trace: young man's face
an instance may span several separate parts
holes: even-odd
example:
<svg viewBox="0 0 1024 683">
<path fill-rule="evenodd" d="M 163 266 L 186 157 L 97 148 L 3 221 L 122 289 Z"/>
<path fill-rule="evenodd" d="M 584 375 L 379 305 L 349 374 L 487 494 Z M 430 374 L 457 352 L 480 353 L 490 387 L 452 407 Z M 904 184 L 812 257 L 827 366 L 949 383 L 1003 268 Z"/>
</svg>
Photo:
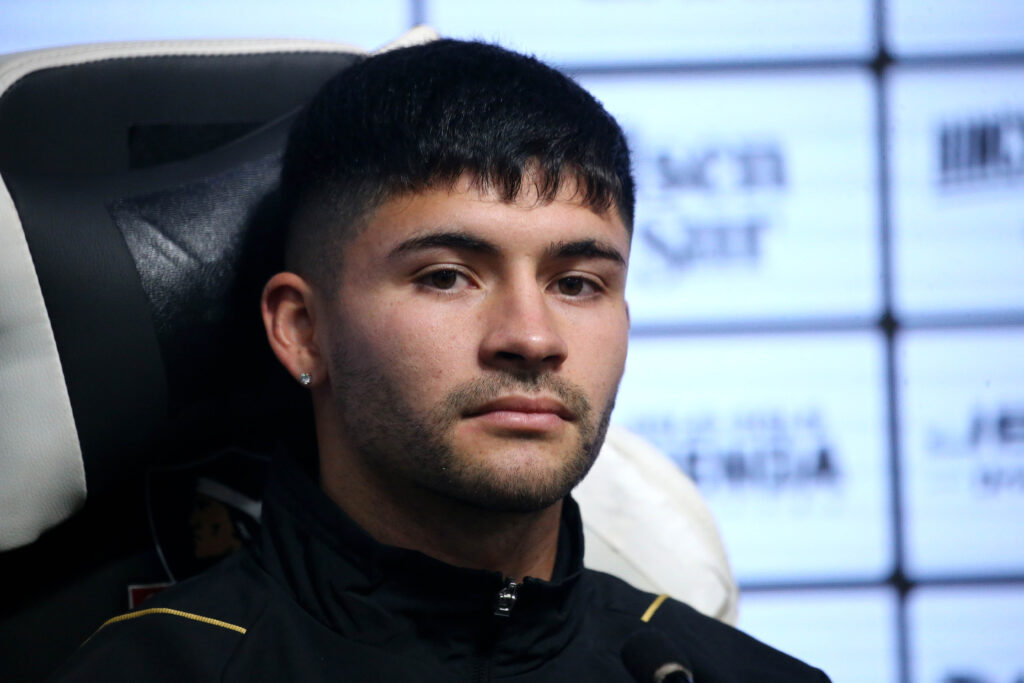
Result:
<svg viewBox="0 0 1024 683">
<path fill-rule="evenodd" d="M 439 190 L 400 197 L 381 206 L 346 247 L 335 291 L 320 299 L 316 337 L 327 362 L 342 451 L 382 477 L 487 509 L 520 512 L 543 509 L 563 497 L 585 475 L 601 444 L 625 361 L 629 323 L 624 293 L 630 236 L 614 209 L 601 216 L 578 204 L 566 190 L 552 203 L 539 205 L 529 193 L 510 205 L 462 180 L 451 192 Z"/>
</svg>

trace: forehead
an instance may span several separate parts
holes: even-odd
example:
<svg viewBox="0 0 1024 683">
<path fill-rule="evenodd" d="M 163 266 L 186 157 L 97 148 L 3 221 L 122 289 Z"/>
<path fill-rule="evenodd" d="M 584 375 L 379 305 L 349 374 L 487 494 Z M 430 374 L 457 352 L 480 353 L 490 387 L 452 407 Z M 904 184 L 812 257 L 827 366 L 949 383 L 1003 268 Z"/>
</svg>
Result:
<svg viewBox="0 0 1024 683">
<path fill-rule="evenodd" d="M 513 251 L 521 251 L 531 247 L 545 247 L 553 243 L 570 240 L 595 239 L 610 243 L 626 257 L 629 249 L 630 235 L 614 207 L 606 212 L 597 212 L 583 205 L 576 196 L 574 186 L 567 185 L 550 201 L 539 199 L 535 184 L 524 182 L 523 191 L 512 201 L 505 200 L 495 192 L 464 177 L 450 188 L 437 188 L 401 195 L 382 203 L 367 218 L 357 236 L 350 245 L 350 249 L 377 251 L 387 249 L 416 235 L 444 231 L 455 231 L 476 234 Z"/>
</svg>

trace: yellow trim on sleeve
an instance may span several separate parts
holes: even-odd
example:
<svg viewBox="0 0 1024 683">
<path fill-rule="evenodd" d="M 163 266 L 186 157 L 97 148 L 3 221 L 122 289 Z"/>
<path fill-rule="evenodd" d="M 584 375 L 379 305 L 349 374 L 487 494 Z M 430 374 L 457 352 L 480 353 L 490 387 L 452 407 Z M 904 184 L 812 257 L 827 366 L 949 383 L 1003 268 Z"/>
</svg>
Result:
<svg viewBox="0 0 1024 683">
<path fill-rule="evenodd" d="M 669 596 L 666 594 L 661 594 L 653 601 L 641 617 L 641 622 L 649 622 L 655 613 Z"/>
<path fill-rule="evenodd" d="M 184 618 L 235 631 L 242 634 L 246 634 L 247 630 L 243 627 L 219 620 L 204 616 L 168 608 L 150 608 L 134 612 L 127 613 L 112 618 L 103 623 L 96 632 L 98 632 L 108 625 L 124 621 L 151 614 L 167 614 Z"/>
</svg>

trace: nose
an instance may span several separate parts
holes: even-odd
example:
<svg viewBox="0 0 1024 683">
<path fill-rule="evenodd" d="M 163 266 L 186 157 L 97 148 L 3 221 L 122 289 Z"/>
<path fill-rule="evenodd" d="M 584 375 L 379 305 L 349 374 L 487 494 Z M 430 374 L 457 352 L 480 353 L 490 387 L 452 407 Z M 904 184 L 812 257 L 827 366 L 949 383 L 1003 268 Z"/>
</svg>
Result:
<svg viewBox="0 0 1024 683">
<path fill-rule="evenodd" d="M 569 351 L 566 342 L 559 329 L 560 322 L 548 296 L 535 281 L 524 282 L 510 286 L 490 301 L 484 337 L 480 347 L 481 361 L 485 366 L 514 371 L 538 371 L 555 369 L 563 363 Z"/>
</svg>

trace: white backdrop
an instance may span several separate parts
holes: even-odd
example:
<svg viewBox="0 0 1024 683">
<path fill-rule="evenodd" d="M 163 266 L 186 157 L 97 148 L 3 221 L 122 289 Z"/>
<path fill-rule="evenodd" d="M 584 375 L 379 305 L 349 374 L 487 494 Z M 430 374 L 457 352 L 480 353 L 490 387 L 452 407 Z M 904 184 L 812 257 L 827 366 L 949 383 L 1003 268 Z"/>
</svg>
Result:
<svg viewBox="0 0 1024 683">
<path fill-rule="evenodd" d="M 1024 679 L 1024 292 L 1024 3 L 1013 0 L 523 0 L 512 4 L 465 0 L 291 1 L 0 0 L 0 52 L 80 42 L 188 37 L 307 37 L 378 46 L 419 21 L 450 35 L 491 39 L 545 57 L 573 72 L 623 122 L 635 151 L 639 203 L 629 290 L 634 326 L 631 354 L 615 418 L 658 444 L 698 481 L 718 518 L 744 595 L 740 625 L 759 637 L 827 669 L 835 681 L 1013 683 Z"/>
</svg>

